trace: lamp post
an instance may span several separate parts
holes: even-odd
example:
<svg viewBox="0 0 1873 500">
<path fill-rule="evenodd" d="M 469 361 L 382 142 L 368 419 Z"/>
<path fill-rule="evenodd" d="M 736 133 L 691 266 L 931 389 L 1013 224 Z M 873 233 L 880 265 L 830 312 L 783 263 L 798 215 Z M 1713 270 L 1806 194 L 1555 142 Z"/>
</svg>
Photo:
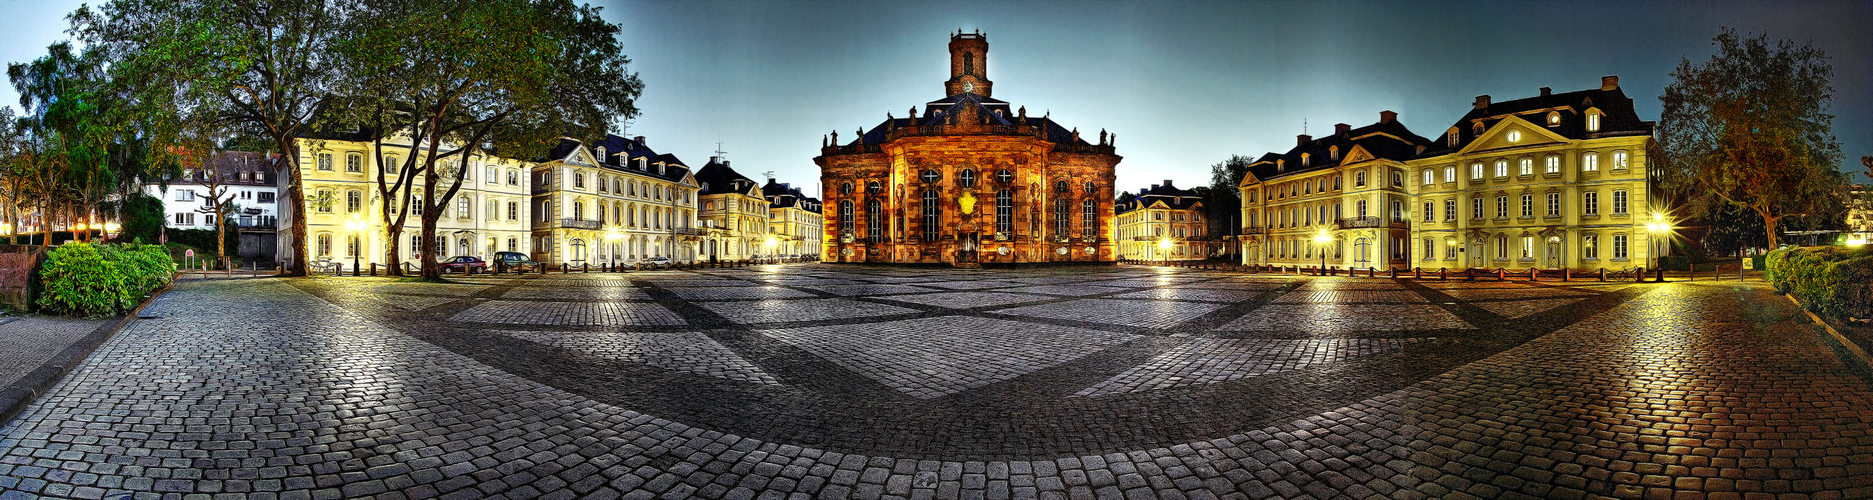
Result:
<svg viewBox="0 0 1873 500">
<path fill-rule="evenodd" d="M 767 258 L 771 259 L 775 252 L 775 250 L 779 243 L 778 239 L 774 236 L 770 234 L 764 241 L 765 253 Z"/>
<path fill-rule="evenodd" d="M 606 250 L 610 253 L 606 254 L 608 255 L 607 263 L 615 268 L 616 248 L 617 242 L 624 237 L 615 226 L 608 228 L 605 237 L 608 243 Z"/>
<path fill-rule="evenodd" d="M 353 257 L 354 263 L 354 276 L 359 274 L 359 269 L 360 255 L 362 252 L 362 244 L 361 237 L 366 227 L 359 215 L 353 214 L 351 218 L 345 225 L 346 229 L 351 233 L 352 239 L 349 250 Z"/>
<path fill-rule="evenodd" d="M 1319 269 L 1321 274 L 1325 274 L 1325 264 L 1326 258 L 1325 249 L 1325 245 L 1333 240 L 1326 230 L 1322 230 L 1313 237 L 1313 241 L 1316 245 L 1316 250 L 1320 253 L 1321 263 Z"/>
<path fill-rule="evenodd" d="M 1652 221 L 1646 224 L 1647 231 L 1650 235 L 1649 248 L 1651 254 L 1649 257 L 1653 268 L 1657 268 L 1659 264 L 1660 253 L 1663 251 L 1659 249 L 1658 241 L 1667 233 L 1671 230 L 1671 226 L 1664 218 L 1662 214 L 1654 212 Z"/>
<path fill-rule="evenodd" d="M 1173 243 L 1169 237 L 1161 237 L 1158 243 L 1158 247 L 1159 253 L 1163 255 L 1165 264 L 1167 266 L 1170 259 L 1170 251 L 1173 245 Z"/>
</svg>

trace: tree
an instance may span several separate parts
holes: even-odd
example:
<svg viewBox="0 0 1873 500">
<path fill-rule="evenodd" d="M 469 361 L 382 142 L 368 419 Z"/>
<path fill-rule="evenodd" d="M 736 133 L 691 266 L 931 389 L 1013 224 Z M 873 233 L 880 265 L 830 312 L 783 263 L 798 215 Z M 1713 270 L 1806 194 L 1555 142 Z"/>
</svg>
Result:
<svg viewBox="0 0 1873 500">
<path fill-rule="evenodd" d="M 1810 45 L 1781 40 L 1771 43 L 1764 34 L 1746 38 L 1727 26 L 1712 40 L 1718 51 L 1700 65 L 1685 59 L 1673 72 L 1674 79 L 1660 98 L 1664 108 L 1658 129 L 1662 155 L 1656 158 L 1670 189 L 1689 202 L 1690 215 L 1705 216 L 1725 205 L 1744 209 L 1761 219 L 1768 247 L 1778 246 L 1778 228 L 1790 217 L 1821 216 L 1829 204 L 1836 203 L 1844 180 L 1837 170 L 1843 156 L 1831 131 L 1831 66 L 1824 52 Z"/>
<path fill-rule="evenodd" d="M 1254 159 L 1239 155 L 1233 155 L 1226 160 L 1212 165 L 1210 186 L 1205 190 L 1203 200 L 1207 222 L 1207 233 L 1225 239 L 1236 234 L 1241 224 L 1240 218 L 1242 201 L 1237 185 L 1246 173 Z M 1231 254 L 1240 247 L 1232 242 L 1225 242 L 1225 247 Z"/>
<path fill-rule="evenodd" d="M 239 214 L 232 196 L 228 196 L 226 183 L 235 172 L 230 172 L 220 155 L 207 154 L 198 165 L 199 171 L 198 179 L 204 186 L 207 195 L 200 198 L 202 205 L 194 211 L 214 220 L 216 235 L 216 252 L 218 263 L 225 268 L 230 264 L 226 253 L 226 225 L 229 216 Z"/>
<path fill-rule="evenodd" d="M 151 152 L 163 152 L 184 129 L 180 124 L 192 119 L 240 126 L 269 139 L 278 153 L 279 170 L 287 172 L 286 187 L 291 224 L 287 274 L 304 275 L 307 270 L 306 206 L 296 140 L 313 115 L 334 93 L 335 76 L 344 64 L 335 58 L 334 40 L 352 31 L 346 26 L 350 4 L 344 1 L 304 0 L 112 0 L 97 9 L 83 8 L 71 14 L 72 32 L 109 54 L 116 79 L 125 83 L 140 112 L 150 117 Z"/>
<path fill-rule="evenodd" d="M 440 279 L 436 225 L 459 191 L 475 155 L 495 151 L 508 156 L 536 156 L 562 136 L 593 136 L 604 132 L 610 124 L 636 115 L 634 101 L 643 88 L 639 79 L 624 69 L 629 62 L 616 39 L 621 27 L 602 20 L 596 7 L 574 5 L 569 0 L 521 0 L 406 2 L 394 0 L 363 0 L 358 15 L 362 29 L 341 47 L 346 58 L 357 63 L 353 81 L 365 82 L 357 96 L 384 96 L 381 100 L 361 99 L 357 106 L 380 125 L 390 123 L 408 131 L 410 152 L 395 184 L 379 176 L 380 195 L 396 195 L 395 189 L 410 188 L 420 206 L 422 275 L 427 279 Z M 386 205 L 403 205 L 404 196 L 384 198 Z M 405 183 L 403 179 L 420 177 L 421 183 Z"/>
</svg>

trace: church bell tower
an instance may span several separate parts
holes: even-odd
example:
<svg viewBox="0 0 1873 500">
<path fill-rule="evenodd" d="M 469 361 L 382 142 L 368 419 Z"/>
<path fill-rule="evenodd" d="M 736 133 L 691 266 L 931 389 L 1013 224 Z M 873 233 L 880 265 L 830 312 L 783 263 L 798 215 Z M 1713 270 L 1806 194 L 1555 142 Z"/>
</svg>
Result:
<svg viewBox="0 0 1873 500">
<path fill-rule="evenodd" d="M 987 38 L 978 31 L 966 34 L 959 30 L 952 34 L 948 47 L 950 53 L 951 69 L 951 77 L 945 83 L 945 96 L 968 92 L 985 97 L 991 96 L 992 82 L 987 78 L 986 55 L 988 48 Z"/>
</svg>

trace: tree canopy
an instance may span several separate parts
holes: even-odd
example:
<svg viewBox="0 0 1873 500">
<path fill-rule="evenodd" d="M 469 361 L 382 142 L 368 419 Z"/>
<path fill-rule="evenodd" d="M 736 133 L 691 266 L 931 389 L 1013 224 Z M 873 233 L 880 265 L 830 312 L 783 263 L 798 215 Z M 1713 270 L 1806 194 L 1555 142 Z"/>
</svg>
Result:
<svg viewBox="0 0 1873 500">
<path fill-rule="evenodd" d="M 1771 42 L 1766 35 L 1744 36 L 1727 27 L 1712 40 L 1717 50 L 1705 63 L 1682 60 L 1660 99 L 1664 107 L 1659 127 L 1660 163 L 1667 188 L 1689 203 L 1686 207 L 1695 216 L 1722 215 L 1724 205 L 1749 211 L 1761 219 L 1767 247 L 1778 246 L 1778 228 L 1790 218 L 1821 218 L 1839 203 L 1844 180 L 1837 170 L 1843 158 L 1831 130 L 1832 70 L 1828 57 L 1815 46 L 1783 40 Z M 1807 226 L 1824 222 L 1808 221 Z"/>
</svg>

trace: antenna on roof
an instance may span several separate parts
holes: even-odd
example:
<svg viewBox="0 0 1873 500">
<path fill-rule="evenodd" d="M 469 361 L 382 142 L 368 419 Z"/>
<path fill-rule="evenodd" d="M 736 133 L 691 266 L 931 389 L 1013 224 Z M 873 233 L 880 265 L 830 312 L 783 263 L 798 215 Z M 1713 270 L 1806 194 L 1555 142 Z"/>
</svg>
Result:
<svg viewBox="0 0 1873 500">
<path fill-rule="evenodd" d="M 775 172 L 771 170 L 763 172 L 763 175 L 771 181 L 773 181 L 776 179 Z"/>
<path fill-rule="evenodd" d="M 631 137 L 628 133 L 629 127 L 634 120 L 634 118 L 627 118 L 620 123 L 620 128 L 619 135 L 622 137 Z"/>
<path fill-rule="evenodd" d="M 1304 116 L 1303 123 L 1303 134 L 1307 134 L 1307 120 Z"/>
<path fill-rule="evenodd" d="M 726 152 L 722 148 L 722 142 L 716 142 L 717 147 L 714 152 L 717 157 L 721 159 L 726 159 Z"/>
</svg>

